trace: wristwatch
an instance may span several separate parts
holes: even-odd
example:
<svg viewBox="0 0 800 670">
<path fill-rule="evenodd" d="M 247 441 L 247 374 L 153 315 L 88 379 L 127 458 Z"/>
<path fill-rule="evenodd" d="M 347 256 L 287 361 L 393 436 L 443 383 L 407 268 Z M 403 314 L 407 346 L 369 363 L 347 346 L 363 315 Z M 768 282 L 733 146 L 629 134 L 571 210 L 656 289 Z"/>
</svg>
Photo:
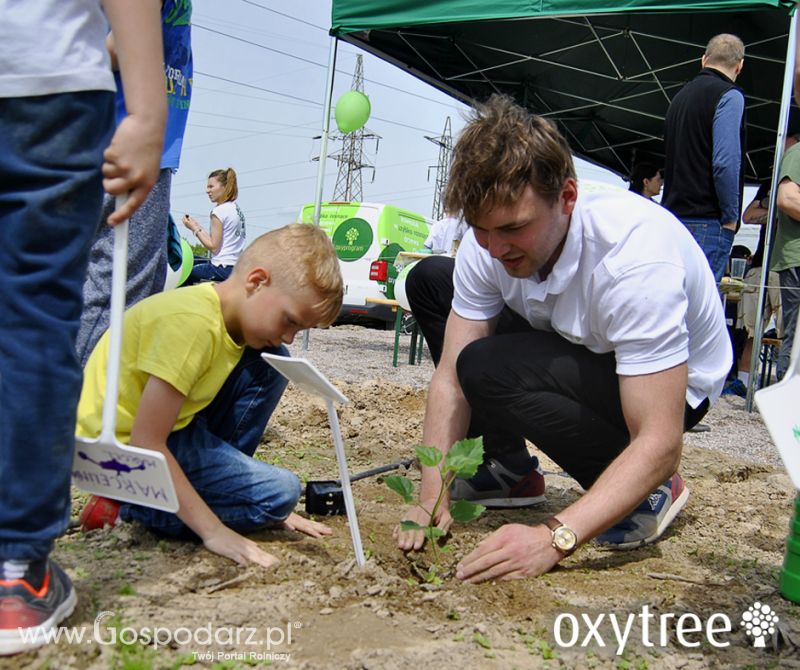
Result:
<svg viewBox="0 0 800 670">
<path fill-rule="evenodd" d="M 543 522 L 550 529 L 552 537 L 552 546 L 566 557 L 570 555 L 576 550 L 578 543 L 576 534 L 572 529 L 564 525 L 557 517 L 552 517 Z"/>
</svg>

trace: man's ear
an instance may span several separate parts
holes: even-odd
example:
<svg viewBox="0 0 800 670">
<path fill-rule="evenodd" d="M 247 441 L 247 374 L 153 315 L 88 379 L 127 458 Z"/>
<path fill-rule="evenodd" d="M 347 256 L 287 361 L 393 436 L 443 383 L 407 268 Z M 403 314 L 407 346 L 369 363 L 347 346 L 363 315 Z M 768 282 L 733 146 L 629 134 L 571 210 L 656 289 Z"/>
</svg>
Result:
<svg viewBox="0 0 800 670">
<path fill-rule="evenodd" d="M 565 180 L 560 197 L 560 200 L 563 214 L 570 216 L 575 206 L 578 194 L 578 188 L 576 179 L 570 177 Z"/>
<path fill-rule="evenodd" d="M 705 68 L 706 67 L 707 59 L 706 55 L 703 55 L 701 58 L 701 68 Z"/>
</svg>

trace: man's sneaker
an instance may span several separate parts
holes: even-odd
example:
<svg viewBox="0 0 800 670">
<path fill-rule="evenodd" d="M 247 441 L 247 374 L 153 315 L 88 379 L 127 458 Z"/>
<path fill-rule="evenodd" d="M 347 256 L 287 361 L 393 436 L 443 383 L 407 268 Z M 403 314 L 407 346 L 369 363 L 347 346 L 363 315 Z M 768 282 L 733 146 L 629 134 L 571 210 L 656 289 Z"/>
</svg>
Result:
<svg viewBox="0 0 800 670">
<path fill-rule="evenodd" d="M 0 656 L 18 653 L 36 648 L 52 641 L 57 625 L 70 615 L 75 608 L 77 597 L 70 579 L 54 561 L 46 559 L 29 563 L 27 570 L 21 577 L 0 579 Z M 0 577 L 7 575 L 0 570 Z"/>
<path fill-rule="evenodd" d="M 633 549 L 656 541 L 666 530 L 672 521 L 688 500 L 689 492 L 679 474 L 675 473 L 671 478 L 646 498 L 630 515 L 596 538 L 597 542 L 613 549 Z"/>
<path fill-rule="evenodd" d="M 455 479 L 450 490 L 451 500 L 467 500 L 481 504 L 487 507 L 525 507 L 540 504 L 546 500 L 544 493 L 545 483 L 543 474 L 536 457 L 531 457 L 531 469 L 523 475 L 513 473 L 492 457 L 480 466 L 476 474 L 468 480 L 459 478 Z"/>
<path fill-rule="evenodd" d="M 79 521 L 83 530 L 88 531 L 97 529 L 101 529 L 106 526 L 113 527 L 116 523 L 121 505 L 118 501 L 98 496 L 92 495 L 79 516 Z"/>
</svg>

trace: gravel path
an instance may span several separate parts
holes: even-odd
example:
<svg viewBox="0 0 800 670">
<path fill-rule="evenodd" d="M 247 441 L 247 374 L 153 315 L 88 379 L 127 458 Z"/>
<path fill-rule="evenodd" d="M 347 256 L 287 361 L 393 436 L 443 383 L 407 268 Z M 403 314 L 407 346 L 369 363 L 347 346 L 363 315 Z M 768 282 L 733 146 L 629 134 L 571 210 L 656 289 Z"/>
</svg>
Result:
<svg viewBox="0 0 800 670">
<path fill-rule="evenodd" d="M 417 388 L 425 388 L 433 372 L 433 365 L 426 348 L 421 365 L 408 365 L 409 336 L 401 336 L 398 367 L 392 367 L 394 332 L 377 330 L 351 325 L 344 325 L 323 330 L 315 329 L 310 332 L 308 351 L 303 351 L 301 336 L 290 348 L 292 355 L 310 359 L 330 380 L 357 383 L 379 379 Z M 781 461 L 758 411 L 746 412 L 744 400 L 735 396 L 723 396 L 702 421 L 712 429 L 704 433 L 686 433 L 684 443 L 687 448 L 695 447 L 722 451 L 742 461 L 782 467 Z"/>
</svg>

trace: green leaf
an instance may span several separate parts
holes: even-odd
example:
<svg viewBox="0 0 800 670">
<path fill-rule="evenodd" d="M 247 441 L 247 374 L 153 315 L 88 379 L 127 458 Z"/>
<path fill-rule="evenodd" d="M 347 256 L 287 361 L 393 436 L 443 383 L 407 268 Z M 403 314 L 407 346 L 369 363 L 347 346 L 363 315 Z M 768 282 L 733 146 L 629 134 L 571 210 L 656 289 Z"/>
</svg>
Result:
<svg viewBox="0 0 800 670">
<path fill-rule="evenodd" d="M 406 477 L 397 475 L 384 477 L 384 483 L 392 490 L 402 497 L 405 502 L 410 504 L 413 500 L 413 484 Z"/>
<path fill-rule="evenodd" d="M 445 461 L 445 469 L 454 472 L 457 477 L 465 478 L 469 478 L 475 475 L 479 466 L 483 461 L 483 437 L 474 438 L 461 440 L 455 443 L 448 452 Z"/>
<path fill-rule="evenodd" d="M 476 519 L 486 510 L 485 506 L 466 500 L 459 500 L 450 505 L 450 514 L 455 521 L 462 523 L 467 523 Z"/>
<path fill-rule="evenodd" d="M 423 530 L 427 528 L 427 527 L 421 525 L 413 521 L 408 520 L 400 521 L 400 526 L 402 531 L 414 531 Z"/>
<path fill-rule="evenodd" d="M 423 445 L 416 446 L 416 455 L 421 465 L 425 467 L 435 467 L 442 461 L 442 454 L 440 450 L 434 447 L 427 447 Z"/>
<path fill-rule="evenodd" d="M 425 538 L 432 540 L 443 536 L 445 531 L 435 526 L 429 526 L 424 529 Z"/>
<path fill-rule="evenodd" d="M 491 645 L 488 639 L 481 634 L 481 633 L 476 631 L 473 635 L 473 640 L 479 645 L 485 649 L 491 649 Z"/>
</svg>

